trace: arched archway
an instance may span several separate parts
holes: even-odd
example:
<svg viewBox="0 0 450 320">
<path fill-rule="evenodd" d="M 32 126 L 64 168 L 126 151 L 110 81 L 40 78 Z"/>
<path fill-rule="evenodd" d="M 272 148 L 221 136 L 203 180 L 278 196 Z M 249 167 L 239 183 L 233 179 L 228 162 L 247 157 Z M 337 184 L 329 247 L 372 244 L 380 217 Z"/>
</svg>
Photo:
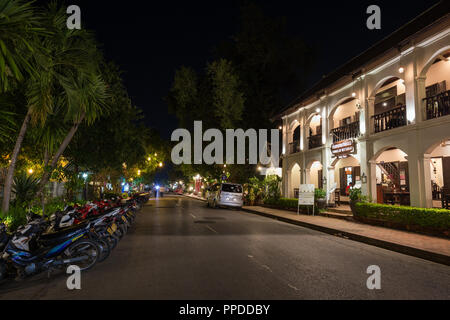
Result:
<svg viewBox="0 0 450 320">
<path fill-rule="evenodd" d="M 289 154 L 293 154 L 299 152 L 300 152 L 300 147 L 301 131 L 301 127 L 300 123 L 296 120 L 295 120 L 291 123 L 290 127 L 289 136 Z"/>
<path fill-rule="evenodd" d="M 310 160 L 306 167 L 305 174 L 305 180 L 306 184 L 314 184 L 315 188 L 323 188 L 323 168 L 322 163 L 318 160 Z"/>
<path fill-rule="evenodd" d="M 424 177 L 426 200 L 426 206 L 440 208 L 448 206 L 445 200 L 448 194 L 450 194 L 450 137 L 447 137 L 436 142 L 429 146 L 425 153 L 425 163 L 428 167 L 424 173 Z"/>
<path fill-rule="evenodd" d="M 289 198 L 293 198 L 297 197 L 298 199 L 298 192 L 301 182 L 301 170 L 300 165 L 296 162 L 293 162 L 288 170 L 289 177 L 288 182 L 288 190 L 287 195 Z"/>
<path fill-rule="evenodd" d="M 408 159 L 408 155 L 402 150 L 393 146 L 386 146 L 378 151 L 372 158 L 371 162 L 376 164 L 375 172 L 373 172 L 371 178 L 375 184 L 376 188 L 376 198 L 378 203 L 410 205 L 410 195 Z"/>
<path fill-rule="evenodd" d="M 322 117 L 319 112 L 311 115 L 306 123 L 308 143 L 308 148 L 311 149 L 319 147 L 323 145 L 322 132 L 323 128 Z"/>
<path fill-rule="evenodd" d="M 394 76 L 388 76 L 379 81 L 370 95 L 369 102 L 370 102 L 369 109 L 369 113 L 372 119 L 371 130 L 373 133 L 377 133 L 393 129 L 407 125 L 406 92 L 404 82 L 404 80 Z"/>
<path fill-rule="evenodd" d="M 358 137 L 360 133 L 359 116 L 358 100 L 355 98 L 350 96 L 342 99 L 332 108 L 329 117 L 329 126 L 331 134 L 333 139 L 333 144 L 341 141 Z"/>
<path fill-rule="evenodd" d="M 337 158 L 333 161 L 331 165 L 331 169 L 336 187 L 342 197 L 348 196 L 349 191 L 350 187 L 357 186 L 361 181 L 361 171 L 360 164 L 359 160 L 351 155 L 344 158 Z M 348 199 L 343 198 L 344 201 Z"/>
<path fill-rule="evenodd" d="M 425 120 L 427 120 L 444 116 L 450 115 L 450 100 L 449 96 L 450 72 L 450 46 L 446 46 L 435 53 L 425 64 L 418 78 L 417 86 L 418 88 L 418 96 L 422 104 L 422 114 Z"/>
</svg>

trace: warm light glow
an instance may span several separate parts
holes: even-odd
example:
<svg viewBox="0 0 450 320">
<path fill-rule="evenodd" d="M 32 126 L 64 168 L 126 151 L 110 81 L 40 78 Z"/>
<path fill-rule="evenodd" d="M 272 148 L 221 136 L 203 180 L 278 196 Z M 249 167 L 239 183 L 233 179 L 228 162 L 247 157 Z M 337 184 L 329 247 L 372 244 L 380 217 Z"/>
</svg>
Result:
<svg viewBox="0 0 450 320">
<path fill-rule="evenodd" d="M 224 168 L 226 168 L 226 164 L 224 164 Z"/>
<path fill-rule="evenodd" d="M 282 130 L 282 126 L 279 126 L 279 130 Z"/>
<path fill-rule="evenodd" d="M 159 167 L 163 167 L 163 163 L 161 161 L 159 164 Z"/>
<path fill-rule="evenodd" d="M 383 106 L 386 107 L 387 105 L 386 101 L 385 103 L 384 101 Z"/>
<path fill-rule="evenodd" d="M 399 73 L 403 73 L 404 72 L 404 68 L 402 67 L 401 66 L 398 70 Z"/>
<path fill-rule="evenodd" d="M 157 153 L 155 153 L 155 158 L 157 155 Z"/>
<path fill-rule="evenodd" d="M 316 111 L 318 113 L 320 113 L 320 108 L 317 108 Z"/>
<path fill-rule="evenodd" d="M 152 159 L 149 157 L 146 159 L 149 161 Z"/>
<path fill-rule="evenodd" d="M 257 170 L 258 168 L 258 171 L 260 171 L 262 170 L 262 167 L 258 166 Z"/>
<path fill-rule="evenodd" d="M 139 171 L 138 169 L 138 175 L 142 174 L 141 173 L 140 169 Z"/>
<path fill-rule="evenodd" d="M 28 171 L 29 174 L 31 174 L 35 171 L 31 168 L 29 168 Z"/>
<path fill-rule="evenodd" d="M 183 183 L 183 181 L 179 181 L 179 184 L 182 185 Z"/>
<path fill-rule="evenodd" d="M 352 97 L 356 97 L 356 92 L 353 92 L 352 95 Z"/>
</svg>

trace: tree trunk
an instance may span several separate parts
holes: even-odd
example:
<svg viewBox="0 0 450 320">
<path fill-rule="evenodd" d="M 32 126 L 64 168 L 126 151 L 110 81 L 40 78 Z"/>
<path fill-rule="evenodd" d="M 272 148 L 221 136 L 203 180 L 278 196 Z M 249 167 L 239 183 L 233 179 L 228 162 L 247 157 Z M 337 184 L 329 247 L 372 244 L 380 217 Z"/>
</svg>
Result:
<svg viewBox="0 0 450 320">
<path fill-rule="evenodd" d="M 49 152 L 47 147 L 45 147 L 44 154 L 44 172 L 48 164 L 49 160 Z M 42 192 L 41 197 L 42 210 L 43 216 L 45 213 L 45 194 L 46 193 Z"/>
<path fill-rule="evenodd" d="M 30 121 L 31 115 L 31 110 L 29 109 L 26 115 L 16 141 L 16 143 L 11 156 L 11 162 L 8 168 L 7 175 L 5 181 L 4 187 L 2 207 L 2 211 L 5 213 L 9 211 L 9 204 L 11 195 L 11 191 L 14 174 L 18 156 L 20 151 L 23 140 L 25 136 L 28 125 Z"/>
<path fill-rule="evenodd" d="M 50 170 L 44 172 L 43 176 L 40 182 L 39 194 L 40 193 L 42 193 L 45 186 L 49 180 L 51 172 L 55 169 L 59 160 L 59 159 L 62 155 L 75 134 L 79 126 L 83 120 L 85 115 L 81 115 L 83 116 L 79 119 L 79 121 L 74 124 L 67 134 L 53 158 L 50 166 Z"/>
</svg>

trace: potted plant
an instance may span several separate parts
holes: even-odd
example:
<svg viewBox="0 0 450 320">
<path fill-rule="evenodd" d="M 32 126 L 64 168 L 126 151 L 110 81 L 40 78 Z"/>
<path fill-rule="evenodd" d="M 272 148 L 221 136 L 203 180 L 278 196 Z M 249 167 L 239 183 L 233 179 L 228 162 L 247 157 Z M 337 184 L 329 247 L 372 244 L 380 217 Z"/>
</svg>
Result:
<svg viewBox="0 0 450 320">
<path fill-rule="evenodd" d="M 249 205 L 252 206 L 254 206 L 255 201 L 256 197 L 255 193 L 253 188 L 250 188 L 248 196 L 249 201 Z"/>
<path fill-rule="evenodd" d="M 353 214 L 354 216 L 355 214 L 355 206 L 357 202 L 365 202 L 367 201 L 367 197 L 363 195 L 361 189 L 359 188 L 352 188 L 351 190 L 350 188 L 349 196 L 350 202 L 349 200 L 351 210 Z"/>
<path fill-rule="evenodd" d="M 322 189 L 315 189 L 315 201 L 318 208 L 319 209 L 325 209 L 326 205 L 326 191 Z"/>
</svg>

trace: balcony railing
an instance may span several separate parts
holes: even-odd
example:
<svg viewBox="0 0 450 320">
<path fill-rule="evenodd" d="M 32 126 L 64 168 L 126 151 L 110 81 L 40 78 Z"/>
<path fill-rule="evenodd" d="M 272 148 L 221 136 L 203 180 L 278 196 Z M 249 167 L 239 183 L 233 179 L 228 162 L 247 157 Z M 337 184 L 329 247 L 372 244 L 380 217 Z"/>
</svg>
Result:
<svg viewBox="0 0 450 320">
<path fill-rule="evenodd" d="M 289 154 L 292 154 L 300 152 L 300 142 L 301 141 L 297 140 L 289 144 Z"/>
<path fill-rule="evenodd" d="M 450 114 L 450 90 L 443 92 L 436 95 L 425 98 L 426 102 L 426 112 L 427 120 L 444 116 Z"/>
<path fill-rule="evenodd" d="M 309 149 L 311 149 L 319 147 L 323 145 L 322 140 L 322 134 L 316 134 L 318 135 L 313 135 L 308 138 L 309 140 Z"/>
<path fill-rule="evenodd" d="M 360 133 L 360 128 L 359 121 L 355 121 L 355 122 L 330 130 L 333 137 L 333 143 L 337 143 L 337 142 L 345 140 L 359 137 Z"/>
<path fill-rule="evenodd" d="M 377 133 L 393 129 L 399 127 L 407 125 L 406 110 L 406 106 L 402 105 L 404 106 L 397 107 L 388 111 L 373 116 L 375 133 Z"/>
</svg>

